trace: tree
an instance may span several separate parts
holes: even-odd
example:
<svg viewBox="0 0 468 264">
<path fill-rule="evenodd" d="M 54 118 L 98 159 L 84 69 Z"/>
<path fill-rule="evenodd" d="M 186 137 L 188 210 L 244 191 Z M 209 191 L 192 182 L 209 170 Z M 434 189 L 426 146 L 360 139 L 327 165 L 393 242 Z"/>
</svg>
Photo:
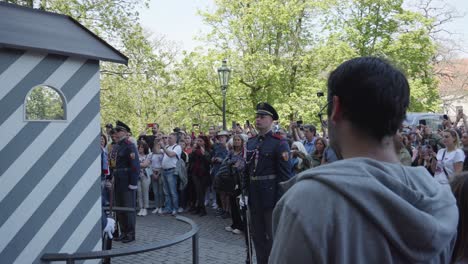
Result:
<svg viewBox="0 0 468 264">
<path fill-rule="evenodd" d="M 387 58 L 398 66 L 407 76 L 411 86 L 410 111 L 418 112 L 427 111 L 438 111 L 440 102 L 437 90 L 437 80 L 432 67 L 431 61 L 436 53 L 436 46 L 429 33 L 429 27 L 433 21 L 417 12 L 403 8 L 403 0 L 370 0 L 362 1 L 354 0 L 340 2 L 329 11 L 328 16 L 332 22 L 328 28 L 333 39 L 347 43 L 357 56 L 378 56 Z"/>
<path fill-rule="evenodd" d="M 242 102 L 246 109 L 236 109 L 252 113 L 256 104 L 261 101 L 268 101 L 280 109 L 282 120 L 291 119 L 306 115 L 312 118 L 314 112 L 318 111 L 318 105 L 307 102 L 320 88 L 307 82 L 313 73 L 305 70 L 311 65 L 305 60 L 306 51 L 315 45 L 315 37 L 311 30 L 311 24 L 315 23 L 314 18 L 325 5 L 326 3 L 319 1 L 293 0 L 289 1 L 280 0 L 246 1 L 234 1 L 220 0 L 216 2 L 218 8 L 213 13 L 205 12 L 200 13 L 206 23 L 212 27 L 212 32 L 206 36 L 206 40 L 217 48 L 210 52 L 220 58 L 226 57 L 234 67 L 232 86 L 238 91 L 239 97 L 246 98 Z"/>
</svg>

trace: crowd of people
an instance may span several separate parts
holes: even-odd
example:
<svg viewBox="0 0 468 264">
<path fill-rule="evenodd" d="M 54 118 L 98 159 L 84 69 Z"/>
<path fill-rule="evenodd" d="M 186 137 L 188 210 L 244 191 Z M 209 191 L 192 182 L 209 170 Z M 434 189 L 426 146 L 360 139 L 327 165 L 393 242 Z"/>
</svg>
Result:
<svg viewBox="0 0 468 264">
<path fill-rule="evenodd" d="M 125 129 L 126 139 L 133 144 L 138 151 L 139 171 L 137 183 L 137 194 L 136 205 L 139 209 L 137 215 L 144 217 L 150 213 L 161 215 L 176 215 L 182 213 L 189 213 L 203 216 L 207 214 L 206 206 L 211 206 L 215 211 L 216 216 L 223 218 L 232 218 L 233 224 L 224 229 L 235 234 L 241 234 L 245 225 L 242 221 L 239 206 L 240 184 L 246 161 L 246 146 L 248 139 L 257 135 L 256 129 L 252 126 L 236 124 L 229 132 L 213 126 L 209 128 L 208 133 L 187 132 L 178 128 L 173 128 L 171 133 L 164 133 L 157 123 L 152 123 L 147 125 L 151 132 L 142 131 L 137 138 L 133 137 L 130 128 Z M 289 161 L 292 169 L 291 174 L 294 175 L 308 169 L 337 160 L 336 156 L 332 149 L 328 147 L 327 139 L 318 135 L 314 125 L 304 125 L 298 126 L 296 122 L 292 122 L 287 132 L 279 127 L 273 132 L 287 141 L 291 149 Z M 119 121 L 116 129 L 113 124 L 107 124 L 101 136 L 101 143 L 103 159 L 103 170 L 102 174 L 103 186 L 111 186 L 112 174 L 115 168 L 120 138 L 116 133 L 123 123 Z M 234 180 L 233 184 L 229 185 L 228 180 L 220 176 L 221 180 L 216 177 L 221 167 L 232 166 L 235 171 L 230 173 L 227 177 L 233 176 Z M 182 179 L 175 171 L 179 159 L 185 163 L 187 179 Z M 150 195 L 154 200 L 154 208 L 150 208 Z M 106 190 L 105 203 L 110 202 Z M 227 168 L 222 168 L 224 173 Z"/>
<path fill-rule="evenodd" d="M 258 263 L 308 263 L 312 261 L 322 263 L 373 262 L 391 260 L 395 262 L 466 263 L 468 253 L 468 174 L 463 174 L 468 168 L 468 133 L 467 118 L 461 110 L 453 123 L 446 115 L 437 132 L 423 122 L 413 128 L 402 125 L 409 102 L 409 87 L 405 77 L 385 61 L 374 58 L 360 58 L 346 62 L 331 74 L 328 83 L 328 122 L 322 122 L 320 136 L 315 125 L 294 121 L 282 129 L 276 121 L 280 118 L 273 107 L 266 103 L 257 104 L 255 126 L 235 124 L 229 132 L 212 126 L 207 133 L 191 131 L 175 128 L 170 132 L 159 127 L 157 123 L 148 124 L 151 134 L 144 131 L 133 138 L 130 128 L 119 120 L 116 125 L 108 124 L 102 134 L 102 168 L 103 204 L 107 205 L 114 200 L 117 206 L 138 208 L 138 213 L 120 212 L 117 216 L 120 230 L 115 239 L 127 243 L 135 240 L 135 215 L 143 217 L 149 214 L 170 215 L 185 213 L 202 216 L 208 215 L 207 207 L 212 206 L 217 217 L 232 219 L 232 225 L 224 227 L 226 231 L 235 234 L 245 234 L 247 247 L 252 236 Z M 366 117 L 381 116 L 370 124 Z M 149 197 L 154 197 L 154 207 L 150 208 Z M 361 78 L 368 74 L 374 81 Z M 378 109 L 369 114 L 366 109 Z M 356 101 L 356 97 L 369 99 Z M 247 263 L 252 259 L 248 253 Z"/>
<path fill-rule="evenodd" d="M 442 184 L 447 184 L 453 179 L 455 175 L 468 170 L 468 133 L 465 129 L 467 127 L 467 118 L 463 111 L 459 111 L 455 121 L 451 122 L 449 118 L 445 115 L 437 131 L 433 131 L 431 127 L 421 124 L 415 127 L 401 127 L 395 139 L 395 145 L 399 155 L 401 163 L 408 166 L 424 166 L 435 179 Z"/>
</svg>

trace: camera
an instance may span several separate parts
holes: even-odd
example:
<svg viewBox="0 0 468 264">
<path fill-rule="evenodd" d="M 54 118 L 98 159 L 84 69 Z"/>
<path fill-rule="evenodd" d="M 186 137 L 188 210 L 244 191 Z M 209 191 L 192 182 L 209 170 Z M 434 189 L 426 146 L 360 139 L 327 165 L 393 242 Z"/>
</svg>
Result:
<svg viewBox="0 0 468 264">
<path fill-rule="evenodd" d="M 322 92 L 317 92 L 317 97 L 323 97 L 324 95 L 324 93 Z"/>
</svg>

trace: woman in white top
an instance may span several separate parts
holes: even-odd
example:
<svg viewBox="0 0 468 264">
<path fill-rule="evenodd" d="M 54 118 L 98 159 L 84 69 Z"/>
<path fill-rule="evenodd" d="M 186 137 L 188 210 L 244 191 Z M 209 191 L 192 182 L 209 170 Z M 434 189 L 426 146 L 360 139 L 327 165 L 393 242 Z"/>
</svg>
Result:
<svg viewBox="0 0 468 264">
<path fill-rule="evenodd" d="M 151 167 L 153 172 L 152 177 L 152 188 L 154 195 L 155 204 L 155 208 L 151 213 L 156 214 L 162 212 L 162 208 L 164 204 L 163 182 L 161 177 L 162 165 L 163 156 L 164 156 L 159 143 L 162 139 L 162 133 L 158 132 L 155 138 L 151 156 L 150 157 L 151 163 Z"/>
<path fill-rule="evenodd" d="M 149 148 L 147 144 L 143 141 L 138 141 L 138 145 L 140 168 L 140 173 L 138 181 L 138 186 L 137 193 L 140 210 L 138 216 L 147 216 L 147 210 L 149 206 L 149 191 L 150 179 L 151 175 L 147 172 L 147 168 L 150 168 L 151 163 L 150 162 Z"/>
<path fill-rule="evenodd" d="M 464 152 L 458 148 L 459 142 L 458 135 L 456 131 L 452 129 L 448 129 L 443 132 L 443 142 L 446 147 L 439 150 L 435 155 L 436 159 L 433 159 L 432 168 L 435 172 L 434 176 L 437 181 L 442 184 L 448 184 L 455 174 L 460 173 L 463 168 L 463 164 L 465 157 Z"/>
</svg>

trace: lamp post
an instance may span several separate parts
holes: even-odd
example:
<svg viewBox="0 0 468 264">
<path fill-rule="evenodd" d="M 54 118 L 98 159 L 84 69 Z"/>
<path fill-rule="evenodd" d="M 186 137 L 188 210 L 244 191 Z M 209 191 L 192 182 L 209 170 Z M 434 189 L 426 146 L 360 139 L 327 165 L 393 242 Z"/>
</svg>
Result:
<svg viewBox="0 0 468 264">
<path fill-rule="evenodd" d="M 230 75 L 231 70 L 227 67 L 227 61 L 225 58 L 222 62 L 222 66 L 218 69 L 218 75 L 222 94 L 223 98 L 223 107 L 222 112 L 223 110 L 223 130 L 227 130 L 226 125 L 226 94 L 228 86 Z"/>
</svg>

